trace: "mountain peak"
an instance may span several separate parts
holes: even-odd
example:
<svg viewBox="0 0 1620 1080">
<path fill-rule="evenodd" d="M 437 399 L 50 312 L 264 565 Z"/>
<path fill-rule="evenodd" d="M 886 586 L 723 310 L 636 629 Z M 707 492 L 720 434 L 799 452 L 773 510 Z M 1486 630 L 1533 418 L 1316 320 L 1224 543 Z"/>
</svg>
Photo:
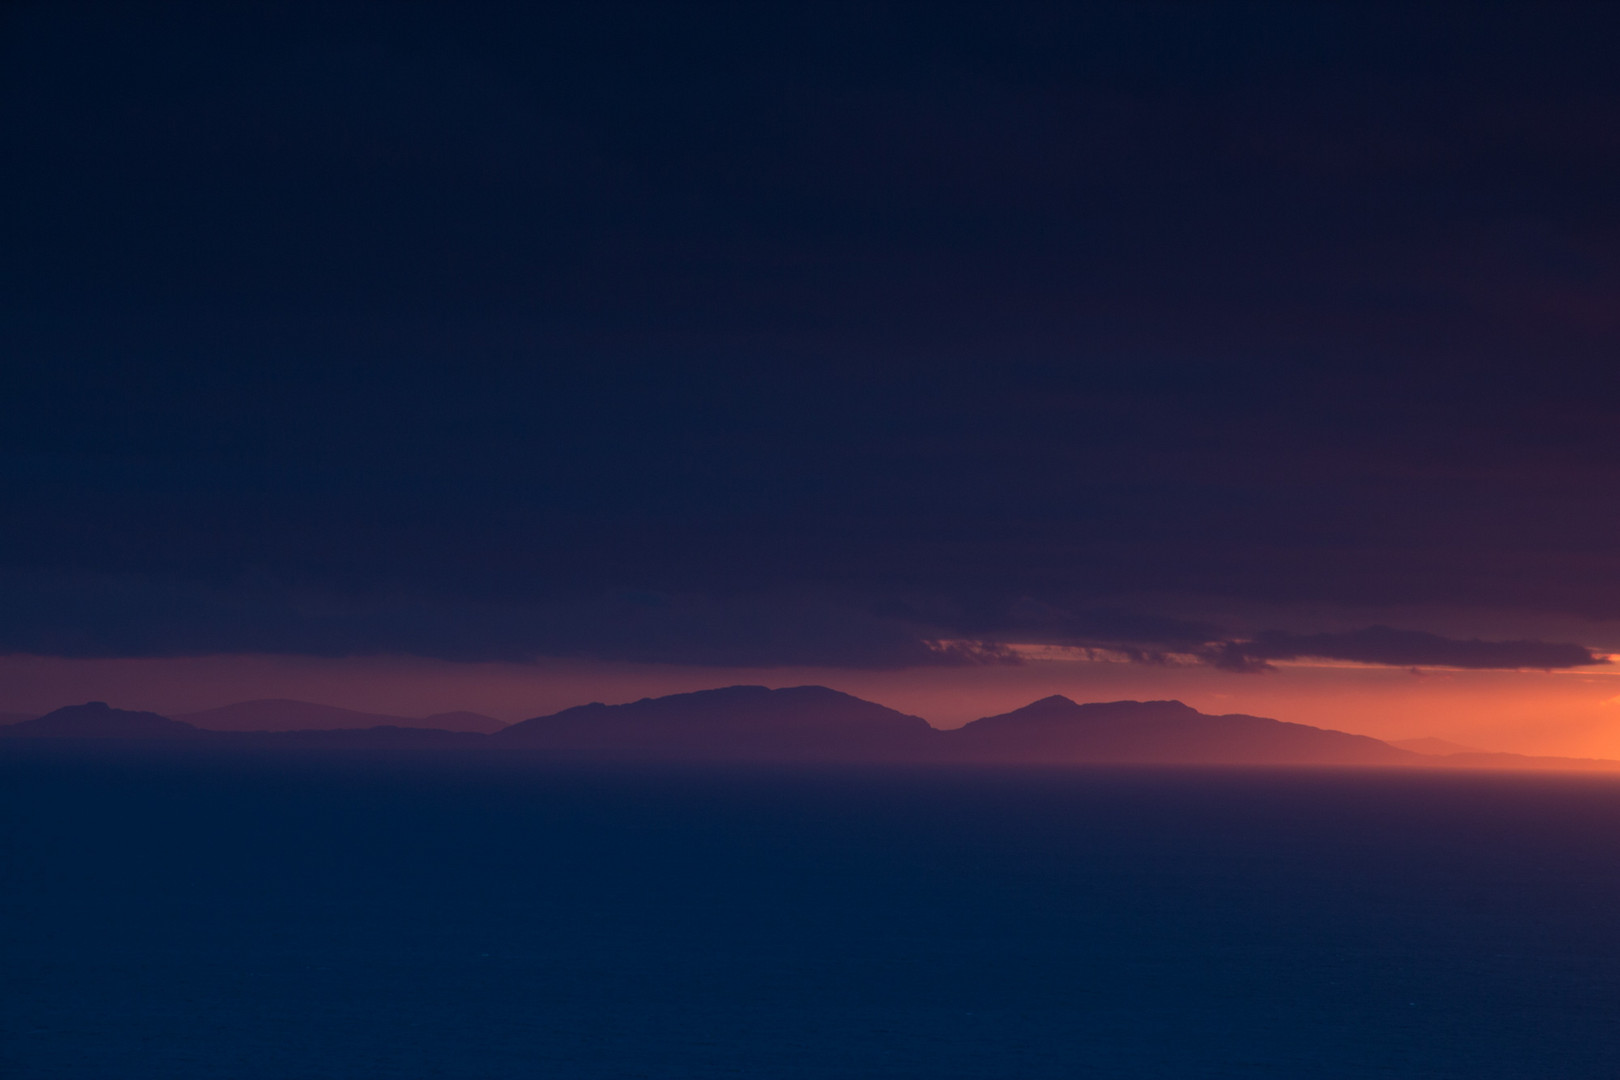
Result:
<svg viewBox="0 0 1620 1080">
<path fill-rule="evenodd" d="M 117 709 L 102 701 L 93 701 L 64 707 L 42 716 L 7 726 L 6 735 L 22 737 L 35 736 L 85 738 L 169 738 L 194 734 L 198 730 L 192 725 L 151 712 Z"/>
<path fill-rule="evenodd" d="M 1005 714 L 983 718 L 958 729 L 957 752 L 970 760 L 1055 763 L 1076 761 L 1199 764 L 1396 764 L 1410 762 L 1415 756 L 1372 738 L 1252 716 L 1204 714 L 1177 700 L 1099 702 L 1079 704 L 1057 694 Z"/>
<path fill-rule="evenodd" d="M 1064 720 L 1075 719 L 1094 714 L 1107 713 L 1123 716 L 1200 715 L 1193 708 L 1177 700 L 1124 700 L 1109 702 L 1078 703 L 1064 695 L 1054 694 L 1006 713 L 984 718 L 976 723 L 1007 720 L 1030 721 Z"/>
<path fill-rule="evenodd" d="M 923 720 L 827 687 L 813 685 L 774 689 L 755 685 L 739 685 L 638 700 L 620 705 L 593 703 L 517 723 L 492 736 L 499 742 L 545 749 L 604 753 L 669 754 L 686 757 L 790 757 L 800 754 L 815 758 L 846 758 L 867 755 L 892 756 L 898 748 L 927 738 L 934 730 Z"/>
</svg>

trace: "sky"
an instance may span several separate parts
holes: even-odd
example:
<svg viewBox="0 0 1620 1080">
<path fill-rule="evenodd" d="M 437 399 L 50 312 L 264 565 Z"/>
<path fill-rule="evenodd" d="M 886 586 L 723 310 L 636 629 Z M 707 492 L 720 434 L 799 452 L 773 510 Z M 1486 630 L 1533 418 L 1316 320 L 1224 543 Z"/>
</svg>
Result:
<svg viewBox="0 0 1620 1080">
<path fill-rule="evenodd" d="M 0 12 L 0 710 L 37 711 L 93 696 L 171 712 L 272 695 L 416 714 L 470 707 L 512 720 L 573 704 L 738 682 L 829 684 L 951 725 L 1043 696 L 1163 698 L 1394 737 L 1434 735 L 1494 748 L 1620 756 L 1620 426 L 1620 73 L 1613 5 L 991 4 L 10 4 Z"/>
</svg>

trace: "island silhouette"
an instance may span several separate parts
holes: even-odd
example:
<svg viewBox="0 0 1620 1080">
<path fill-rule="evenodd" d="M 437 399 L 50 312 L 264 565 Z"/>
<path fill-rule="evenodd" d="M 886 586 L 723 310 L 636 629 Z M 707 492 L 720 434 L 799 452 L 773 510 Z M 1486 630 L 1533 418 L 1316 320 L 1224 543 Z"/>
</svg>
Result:
<svg viewBox="0 0 1620 1080">
<path fill-rule="evenodd" d="M 1079 703 L 1055 694 L 1010 712 L 977 719 L 957 729 L 937 729 L 921 718 L 820 685 L 780 688 L 740 685 L 612 704 L 592 703 L 506 725 L 475 713 L 444 713 L 407 719 L 288 700 L 252 701 L 174 717 L 89 702 L 0 726 L 0 738 L 151 742 L 243 748 L 470 748 L 572 760 L 653 762 L 918 763 L 1009 765 L 1151 764 L 1164 765 L 1436 766 L 1486 768 L 1618 769 L 1619 761 L 1482 752 L 1433 740 L 1399 746 L 1367 736 L 1243 714 L 1208 715 L 1175 700 Z"/>
</svg>

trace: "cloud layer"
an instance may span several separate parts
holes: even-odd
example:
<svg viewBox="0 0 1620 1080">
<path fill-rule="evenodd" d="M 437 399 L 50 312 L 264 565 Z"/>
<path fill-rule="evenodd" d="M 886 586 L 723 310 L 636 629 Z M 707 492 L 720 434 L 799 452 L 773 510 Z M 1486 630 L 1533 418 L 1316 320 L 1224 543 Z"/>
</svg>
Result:
<svg viewBox="0 0 1620 1080">
<path fill-rule="evenodd" d="M 1270 661 L 1322 659 L 1402 667 L 1444 667 L 1470 669 L 1526 669 L 1553 670 L 1605 664 L 1608 658 L 1578 644 L 1525 640 L 1510 641 L 1458 640 L 1427 633 L 1376 625 L 1358 631 L 1308 634 L 1267 631 L 1247 640 L 1219 642 L 1205 646 L 1199 654 L 1215 667 L 1234 672 L 1254 672 L 1268 669 Z"/>
<path fill-rule="evenodd" d="M 0 575 L 0 652 L 86 657 L 194 655 L 243 652 L 344 656 L 394 654 L 477 661 L 569 657 L 719 667 L 817 667 L 879 669 L 1023 663 L 1016 645 L 1040 642 L 1067 645 L 1143 664 L 1197 661 L 1234 673 L 1265 671 L 1271 661 L 1322 659 L 1395 666 L 1558 669 L 1603 664 L 1606 658 L 1581 645 L 1535 641 L 1456 640 L 1424 632 L 1377 626 L 1351 632 L 1308 634 L 1267 631 L 1242 639 L 1227 637 L 1208 623 L 1110 609 L 1069 611 L 1025 598 L 1009 605 L 999 620 L 955 611 L 925 617 L 913 608 L 878 612 L 848 596 L 839 601 L 779 593 L 724 597 L 629 590 L 548 602 L 472 602 L 463 597 L 403 593 L 337 596 L 260 580 L 228 586 L 127 575 Z"/>
</svg>

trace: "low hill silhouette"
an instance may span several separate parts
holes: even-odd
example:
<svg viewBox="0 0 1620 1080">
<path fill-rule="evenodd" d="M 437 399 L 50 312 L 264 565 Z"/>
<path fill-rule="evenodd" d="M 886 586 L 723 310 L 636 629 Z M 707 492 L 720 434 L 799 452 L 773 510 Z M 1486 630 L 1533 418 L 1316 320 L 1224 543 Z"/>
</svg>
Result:
<svg viewBox="0 0 1620 1080">
<path fill-rule="evenodd" d="M 1370 737 L 1240 714 L 1208 715 L 1177 701 L 1123 701 L 1082 705 L 1056 694 L 1009 713 L 978 719 L 949 734 L 953 759 L 981 762 L 1032 763 L 1290 764 L 1398 765 L 1415 763 L 1419 756 Z"/>
<path fill-rule="evenodd" d="M 1493 770 L 1507 770 L 1620 771 L 1620 760 L 1519 754 L 1508 752 L 1473 751 L 1434 756 L 1426 759 L 1422 764 L 1458 768 Z"/>
<path fill-rule="evenodd" d="M 883 760 L 929 757 L 939 733 L 922 719 L 818 685 L 769 690 L 762 686 L 734 686 L 613 705 L 595 703 L 516 723 L 489 738 L 496 745 L 619 756 L 734 759 Z"/>
<path fill-rule="evenodd" d="M 430 728 L 379 725 L 364 728 L 332 729 L 309 729 L 284 731 L 206 732 L 209 741 L 220 746 L 273 749 L 436 749 L 458 747 L 475 747 L 487 745 L 487 736 L 474 732 L 462 732 Z"/>
<path fill-rule="evenodd" d="M 95 701 L 61 708 L 39 717 L 12 724 L 0 729 L 7 737 L 94 738 L 142 739 L 191 738 L 203 734 L 195 726 L 154 713 L 111 708 L 106 702 Z"/>
<path fill-rule="evenodd" d="M 483 745 L 486 737 L 480 733 L 415 726 L 372 724 L 363 727 L 300 729 L 280 731 L 249 730 L 237 731 L 208 730 L 185 721 L 153 713 L 112 708 L 102 701 L 61 708 L 47 715 L 0 727 L 0 738 L 35 738 L 145 740 L 185 739 L 188 743 L 227 748 L 391 748 L 471 746 Z M 349 713 L 345 710 L 331 710 L 363 721 L 375 718 L 370 714 Z"/>
<path fill-rule="evenodd" d="M 417 718 L 362 712 L 326 705 L 288 699 L 264 699 L 237 703 L 198 712 L 177 714 L 177 719 L 207 730 L 239 732 L 273 732 L 364 729 L 385 726 L 488 734 L 507 726 L 498 720 L 472 712 L 452 712 Z"/>
<path fill-rule="evenodd" d="M 1438 756 L 1446 756 L 1456 754 L 1469 754 L 1488 753 L 1477 748 L 1433 737 L 1423 737 L 1403 740 L 1387 740 L 1391 745 L 1420 754 Z"/>
<path fill-rule="evenodd" d="M 403 727 L 420 727 L 425 729 L 484 734 L 493 734 L 510 726 L 505 722 L 489 716 L 469 711 L 451 711 L 432 714 L 413 722 L 396 725 Z"/>
</svg>

